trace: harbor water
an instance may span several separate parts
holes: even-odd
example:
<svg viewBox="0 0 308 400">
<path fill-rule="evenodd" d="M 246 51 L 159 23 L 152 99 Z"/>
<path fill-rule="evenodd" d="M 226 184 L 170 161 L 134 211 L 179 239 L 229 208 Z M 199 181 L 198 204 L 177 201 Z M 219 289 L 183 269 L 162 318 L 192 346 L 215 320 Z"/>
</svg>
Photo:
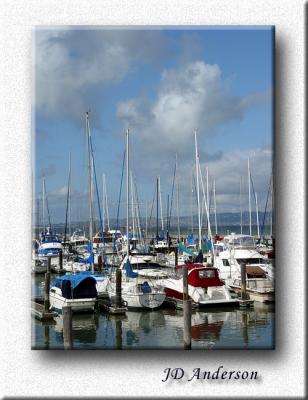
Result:
<svg viewBox="0 0 308 400">
<path fill-rule="evenodd" d="M 183 311 L 169 308 L 163 308 L 158 310 L 148 311 L 127 311 L 125 315 L 113 316 L 99 311 L 89 314 L 73 314 L 72 326 L 73 330 L 73 349 L 183 349 Z M 274 305 L 255 302 L 252 308 L 225 307 L 202 309 L 193 312 L 191 324 L 192 349 L 274 349 Z M 32 349 L 63 349 L 63 320 L 61 314 L 55 320 L 46 324 L 32 318 Z M 42 293 L 44 282 L 44 275 L 33 277 L 33 294 L 38 295 Z"/>
</svg>

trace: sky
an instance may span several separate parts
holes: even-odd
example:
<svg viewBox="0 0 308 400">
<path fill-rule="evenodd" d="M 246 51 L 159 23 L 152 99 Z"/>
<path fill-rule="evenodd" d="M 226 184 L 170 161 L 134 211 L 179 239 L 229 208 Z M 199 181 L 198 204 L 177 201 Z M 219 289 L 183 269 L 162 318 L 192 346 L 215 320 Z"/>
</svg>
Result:
<svg viewBox="0 0 308 400">
<path fill-rule="evenodd" d="M 271 27 L 224 27 L 136 29 L 55 27 L 34 29 L 33 38 L 33 70 L 34 92 L 33 107 L 34 167 L 35 199 L 42 199 L 42 177 L 45 177 L 47 195 L 52 223 L 65 222 L 69 154 L 71 154 L 72 179 L 71 220 L 87 219 L 87 153 L 85 125 L 85 112 L 90 110 L 90 122 L 99 191 L 101 196 L 103 174 L 105 174 L 110 217 L 116 217 L 118 206 L 126 128 L 130 130 L 130 166 L 137 189 L 141 215 L 151 210 L 157 175 L 161 180 L 163 210 L 166 215 L 167 195 L 171 196 L 175 159 L 177 154 L 178 166 L 177 174 L 180 215 L 190 215 L 193 209 L 197 212 L 196 193 L 192 193 L 192 178 L 195 165 L 194 131 L 197 130 L 198 148 L 204 184 L 208 167 L 210 193 L 215 179 L 217 212 L 240 212 L 240 179 L 242 184 L 244 210 L 248 210 L 248 194 L 247 161 L 249 156 L 253 184 L 259 203 L 259 210 L 264 211 L 267 193 L 272 172 L 273 144 L 273 40 L 274 32 Z M 125 186 L 124 182 L 119 216 L 125 216 Z"/>
</svg>

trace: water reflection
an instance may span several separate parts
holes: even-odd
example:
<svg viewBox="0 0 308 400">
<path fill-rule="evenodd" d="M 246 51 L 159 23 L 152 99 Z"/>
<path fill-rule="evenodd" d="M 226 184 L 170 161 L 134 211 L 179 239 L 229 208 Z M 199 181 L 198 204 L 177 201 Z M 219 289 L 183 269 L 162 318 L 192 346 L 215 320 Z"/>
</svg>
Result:
<svg viewBox="0 0 308 400">
<path fill-rule="evenodd" d="M 161 310 L 138 312 L 129 311 L 124 315 L 109 315 L 101 313 L 89 314 L 74 314 L 72 319 L 74 348 L 120 349 L 139 348 L 183 348 L 183 312 L 179 310 L 161 309 Z M 255 303 L 254 308 L 248 309 L 221 309 L 211 309 L 204 311 L 197 311 L 192 314 L 192 327 L 191 331 L 192 343 L 192 348 L 208 349 L 235 348 L 273 348 L 273 340 L 274 312 L 273 306 Z M 44 325 L 38 321 L 34 321 L 34 348 L 50 349 L 55 348 L 63 348 L 63 319 L 59 314 L 54 325 Z"/>
<path fill-rule="evenodd" d="M 99 320 L 95 314 L 73 314 L 72 320 L 73 338 L 74 346 L 78 348 L 78 344 L 96 344 L 96 334 Z M 56 323 L 54 327 L 58 343 L 63 343 L 63 319 L 62 315 L 55 318 Z"/>
</svg>

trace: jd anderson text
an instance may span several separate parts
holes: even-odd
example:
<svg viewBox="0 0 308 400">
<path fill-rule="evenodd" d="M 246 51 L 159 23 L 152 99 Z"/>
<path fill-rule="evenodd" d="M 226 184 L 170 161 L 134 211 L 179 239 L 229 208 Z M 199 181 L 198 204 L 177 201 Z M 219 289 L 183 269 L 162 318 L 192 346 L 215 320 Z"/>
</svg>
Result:
<svg viewBox="0 0 308 400">
<path fill-rule="evenodd" d="M 201 368 L 194 368 L 192 371 L 188 372 L 181 368 L 165 368 L 163 372 L 162 382 L 170 381 L 175 380 L 184 380 L 190 382 L 200 380 L 254 380 L 258 379 L 258 371 L 234 370 L 226 370 L 223 366 L 219 366 L 216 370 L 204 370 Z"/>
</svg>

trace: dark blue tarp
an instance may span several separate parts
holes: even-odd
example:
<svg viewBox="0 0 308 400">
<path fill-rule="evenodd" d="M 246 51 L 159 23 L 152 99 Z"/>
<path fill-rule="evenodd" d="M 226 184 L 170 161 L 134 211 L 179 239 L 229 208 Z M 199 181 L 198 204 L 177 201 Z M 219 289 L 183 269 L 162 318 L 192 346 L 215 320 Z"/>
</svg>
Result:
<svg viewBox="0 0 308 400">
<path fill-rule="evenodd" d="M 75 275 L 70 274 L 64 275 L 58 278 L 53 281 L 52 286 L 56 286 L 62 290 L 62 296 L 68 299 L 75 298 L 90 298 L 97 297 L 96 280 L 90 273 L 86 272 L 82 272 Z"/>
<path fill-rule="evenodd" d="M 202 250 L 200 250 L 197 256 L 198 257 L 196 257 L 194 262 L 197 263 L 202 263 L 203 261 L 203 255 Z"/>
<path fill-rule="evenodd" d="M 126 276 L 131 278 L 135 278 L 138 277 L 138 273 L 134 272 L 132 268 L 131 264 L 128 258 L 127 259 L 125 266 Z"/>
</svg>

